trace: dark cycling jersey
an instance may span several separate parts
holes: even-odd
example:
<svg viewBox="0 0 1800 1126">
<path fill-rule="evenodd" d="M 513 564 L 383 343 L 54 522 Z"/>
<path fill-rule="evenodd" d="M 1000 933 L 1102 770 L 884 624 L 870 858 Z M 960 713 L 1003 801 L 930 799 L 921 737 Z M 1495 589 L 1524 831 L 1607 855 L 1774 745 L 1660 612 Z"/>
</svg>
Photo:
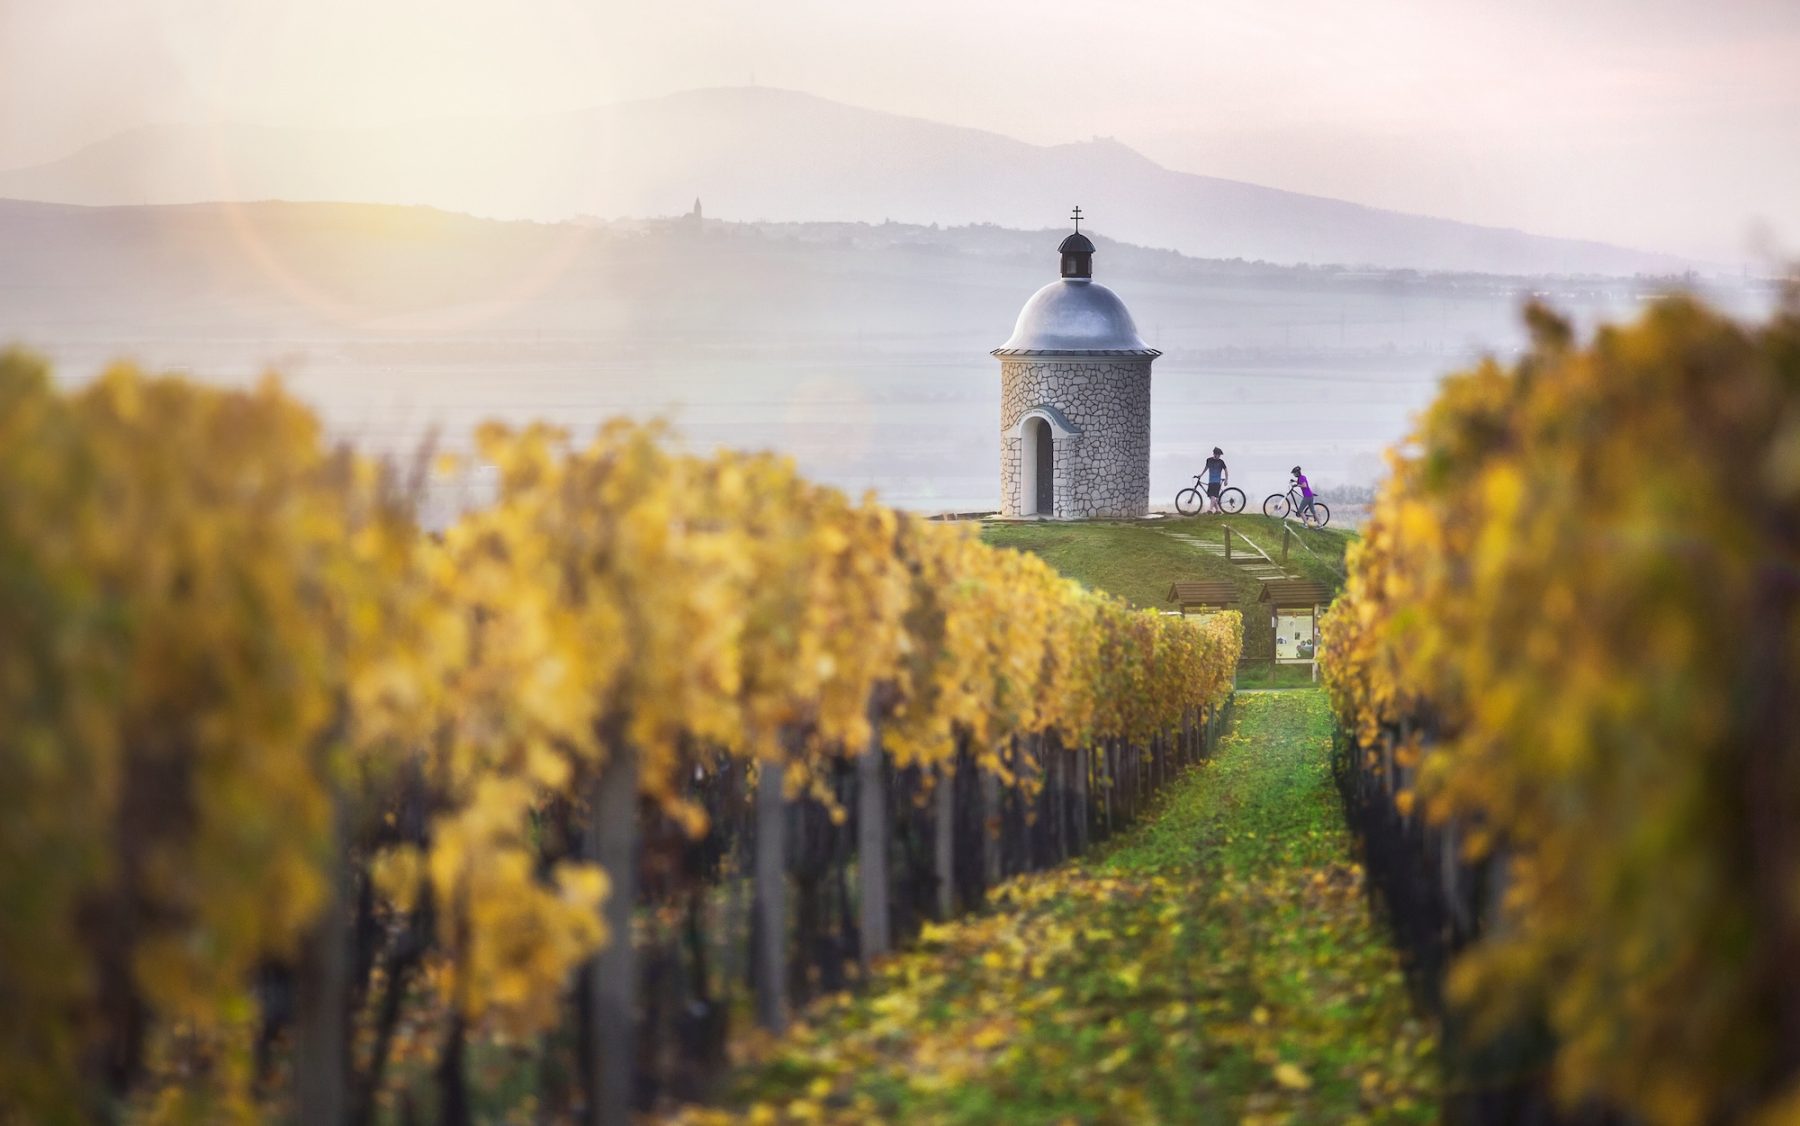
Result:
<svg viewBox="0 0 1800 1126">
<path fill-rule="evenodd" d="M 1226 468 L 1225 462 L 1217 456 L 1208 458 L 1205 464 L 1205 469 L 1209 477 L 1210 482 L 1216 484 L 1220 482 L 1222 474 Z"/>
</svg>

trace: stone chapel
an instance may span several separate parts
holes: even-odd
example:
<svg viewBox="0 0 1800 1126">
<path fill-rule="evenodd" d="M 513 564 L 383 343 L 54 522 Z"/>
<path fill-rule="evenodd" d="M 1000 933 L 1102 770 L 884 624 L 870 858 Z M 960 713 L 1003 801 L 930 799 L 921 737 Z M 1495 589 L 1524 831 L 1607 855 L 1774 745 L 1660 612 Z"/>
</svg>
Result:
<svg viewBox="0 0 1800 1126">
<path fill-rule="evenodd" d="M 1142 517 L 1148 513 L 1151 391 L 1151 365 L 1160 352 L 1144 344 L 1122 299 L 1092 278 L 1095 244 L 1079 231 L 1080 213 L 1076 208 L 1076 232 L 1060 243 L 1061 277 L 1038 290 L 1024 305 L 1010 339 L 991 353 L 1001 360 L 1001 516 L 1057 519 Z"/>
</svg>

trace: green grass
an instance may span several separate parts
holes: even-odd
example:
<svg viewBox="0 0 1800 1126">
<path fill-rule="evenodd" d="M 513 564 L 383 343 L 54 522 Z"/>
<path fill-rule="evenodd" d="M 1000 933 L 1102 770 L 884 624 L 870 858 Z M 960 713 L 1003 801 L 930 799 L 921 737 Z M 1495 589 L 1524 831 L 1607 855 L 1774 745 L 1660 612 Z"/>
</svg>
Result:
<svg viewBox="0 0 1800 1126">
<path fill-rule="evenodd" d="M 1347 546 L 1357 538 L 1355 532 L 1338 528 L 1306 529 L 1290 524 L 1289 564 L 1303 577 L 1325 584 L 1334 594 L 1341 589 L 1344 579 L 1344 554 Z M 1252 539 L 1273 559 L 1280 563 L 1283 537 L 1283 520 L 1240 512 L 1231 516 L 1208 516 L 1172 519 L 1172 525 L 1190 534 L 1206 538 L 1221 537 L 1220 525 L 1228 524 L 1235 534 Z"/>
<path fill-rule="evenodd" d="M 1232 516 L 1174 517 L 1158 522 L 1046 522 L 985 524 L 981 536 L 990 545 L 1034 552 L 1058 570 L 1092 588 L 1117 595 L 1142 608 L 1173 608 L 1166 598 L 1170 584 L 1178 580 L 1218 579 L 1235 582 L 1246 605 L 1255 601 L 1261 586 L 1235 565 L 1201 551 L 1170 536 L 1171 531 L 1222 543 L 1222 524 L 1229 524 L 1236 535 L 1251 538 L 1278 562 L 1281 558 L 1282 521 L 1243 513 Z M 1303 576 L 1323 583 L 1335 593 L 1343 583 L 1343 554 L 1354 533 L 1331 528 L 1295 533 L 1319 558 L 1291 545 L 1289 563 Z"/>
<path fill-rule="evenodd" d="M 1253 539 L 1274 561 L 1281 562 L 1283 521 L 1243 512 L 1232 516 L 1173 517 L 1157 522 L 1060 522 L 992 523 L 982 526 L 982 539 L 991 545 L 1033 552 L 1059 571 L 1093 588 L 1125 598 L 1139 608 L 1174 609 L 1166 597 L 1171 583 L 1181 580 L 1225 580 L 1235 584 L 1245 618 L 1245 652 L 1252 654 L 1273 653 L 1272 627 L 1266 609 L 1257 605 L 1262 585 L 1237 565 L 1175 538 L 1171 532 L 1210 542 L 1223 542 L 1222 525 L 1229 525 L 1235 536 Z M 1356 533 L 1331 528 L 1293 531 L 1287 564 L 1298 575 L 1320 582 L 1335 595 L 1343 584 L 1345 550 Z M 1239 683 L 1256 687 L 1291 686 L 1310 683 L 1310 668 L 1256 663 L 1245 664 Z M 1247 551 L 1239 541 L 1234 551 Z"/>
<path fill-rule="evenodd" d="M 867 993 L 817 1005 L 788 1037 L 760 1052 L 732 1083 L 726 1108 L 701 1120 L 969 1123 L 1112 1122 L 1427 1122 L 1437 1117 L 1434 1039 L 1412 1011 L 1396 956 L 1371 917 L 1329 770 L 1330 716 L 1321 692 L 1303 690 L 1240 697 L 1235 724 L 1215 759 L 1175 780 L 1148 821 L 1090 857 L 1013 881 L 997 892 L 991 912 L 927 930 L 916 949 L 883 963 Z"/>
<path fill-rule="evenodd" d="M 1279 665 L 1269 662 L 1261 662 L 1240 667 L 1236 683 L 1239 689 L 1303 688 L 1315 685 L 1311 665 Z"/>
<path fill-rule="evenodd" d="M 1166 598 L 1171 583 L 1178 580 L 1217 578 L 1232 580 L 1238 577 L 1231 566 L 1202 557 L 1202 553 L 1170 537 L 1156 525 L 1139 523 L 1075 522 L 1040 522 L 983 525 L 981 538 L 991 545 L 1036 553 L 1060 573 L 1076 579 L 1091 588 L 1118 596 L 1141 608 L 1173 608 Z"/>
</svg>

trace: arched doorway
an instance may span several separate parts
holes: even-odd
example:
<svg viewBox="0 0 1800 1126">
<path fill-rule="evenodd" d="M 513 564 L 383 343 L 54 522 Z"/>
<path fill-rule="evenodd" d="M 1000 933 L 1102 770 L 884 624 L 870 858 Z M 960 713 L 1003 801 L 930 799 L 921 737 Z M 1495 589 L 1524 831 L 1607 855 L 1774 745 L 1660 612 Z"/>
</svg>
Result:
<svg viewBox="0 0 1800 1126">
<path fill-rule="evenodd" d="M 1041 418 L 1031 419 L 1031 429 L 1035 430 L 1036 490 L 1034 512 L 1044 515 L 1054 515 L 1054 434 L 1048 422 Z"/>
<path fill-rule="evenodd" d="M 1021 501 L 1020 510 L 1022 515 L 1055 516 L 1054 466 L 1055 432 L 1048 420 L 1040 416 L 1028 416 L 1022 420 L 1020 435 Z"/>
<path fill-rule="evenodd" d="M 1014 424 L 1011 433 L 1017 444 L 1017 507 L 1014 515 L 1059 518 L 1058 504 L 1068 507 L 1068 497 L 1060 496 L 1056 473 L 1058 445 L 1070 442 L 1077 443 L 1064 449 L 1065 460 L 1079 445 L 1081 431 L 1069 423 L 1056 408 L 1047 404 L 1040 404 L 1025 411 Z M 1066 489 L 1069 483 L 1066 478 L 1061 484 Z"/>
</svg>

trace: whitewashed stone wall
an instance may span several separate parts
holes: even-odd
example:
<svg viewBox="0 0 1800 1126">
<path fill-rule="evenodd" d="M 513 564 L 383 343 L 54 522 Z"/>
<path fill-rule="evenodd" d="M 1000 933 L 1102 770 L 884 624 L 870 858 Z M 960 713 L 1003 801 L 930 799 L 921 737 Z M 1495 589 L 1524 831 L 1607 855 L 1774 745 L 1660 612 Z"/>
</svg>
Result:
<svg viewBox="0 0 1800 1126">
<path fill-rule="evenodd" d="M 1029 356 L 1002 358 L 1001 475 L 1002 514 L 1018 516 L 1027 508 L 1023 495 L 1022 438 L 1014 432 L 1021 417 L 1038 406 L 1054 407 L 1079 433 L 1072 436 L 1056 434 L 1054 448 L 1054 518 L 1132 518 L 1144 516 L 1149 508 L 1150 381 L 1152 357 Z"/>
</svg>

